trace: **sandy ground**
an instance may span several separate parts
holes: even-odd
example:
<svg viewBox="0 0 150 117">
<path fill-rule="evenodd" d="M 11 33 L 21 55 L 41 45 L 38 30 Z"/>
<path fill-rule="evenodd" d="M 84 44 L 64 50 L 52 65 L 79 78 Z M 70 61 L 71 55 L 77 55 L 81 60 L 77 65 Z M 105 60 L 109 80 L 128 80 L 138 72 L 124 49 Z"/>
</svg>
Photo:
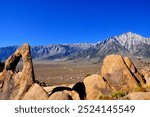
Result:
<svg viewBox="0 0 150 117">
<path fill-rule="evenodd" d="M 86 62 L 61 62 L 43 61 L 33 61 L 35 77 L 35 79 L 41 82 L 44 82 L 49 85 L 57 85 L 68 84 L 72 84 L 78 82 L 83 81 L 83 79 L 87 76 L 91 75 L 92 74 L 98 74 L 100 73 L 100 69 L 101 65 L 100 63 L 95 64 Z M 16 68 L 19 69 L 21 72 L 22 67 L 22 63 L 19 63 L 18 67 Z"/>
<path fill-rule="evenodd" d="M 72 84 L 78 82 L 83 81 L 83 79 L 87 76 L 91 75 L 92 74 L 100 74 L 100 70 L 102 65 L 102 63 L 98 63 L 94 64 L 90 62 L 82 62 L 84 61 L 78 62 L 61 62 L 43 61 L 33 61 L 34 67 L 35 76 L 36 80 L 41 81 L 39 82 L 44 82 L 49 85 L 57 85 L 68 84 Z M 137 68 L 140 69 L 146 67 L 150 67 L 149 60 L 133 60 L 134 63 Z M 22 67 L 21 63 L 20 63 L 18 68 L 21 69 Z"/>
</svg>

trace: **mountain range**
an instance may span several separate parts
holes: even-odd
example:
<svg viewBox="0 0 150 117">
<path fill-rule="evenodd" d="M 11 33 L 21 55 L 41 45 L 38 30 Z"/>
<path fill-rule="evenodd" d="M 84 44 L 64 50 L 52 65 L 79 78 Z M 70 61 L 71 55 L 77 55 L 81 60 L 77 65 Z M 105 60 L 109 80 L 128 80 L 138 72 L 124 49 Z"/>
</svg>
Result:
<svg viewBox="0 0 150 117">
<path fill-rule="evenodd" d="M 99 61 L 107 55 L 112 54 L 120 54 L 120 55 L 133 57 L 140 58 L 150 58 L 150 38 L 147 38 L 135 33 L 129 32 L 128 32 L 121 35 L 108 38 L 105 40 L 101 42 L 95 43 L 86 43 L 66 44 L 53 44 L 45 46 L 32 46 L 31 48 L 31 52 L 33 59 L 40 60 L 55 60 L 59 61 L 68 60 L 76 60 L 91 59 Z M 1 47 L 0 50 L 0 60 L 6 60 L 9 56 L 15 52 L 15 50 L 20 46 L 9 46 L 7 47 Z"/>
</svg>

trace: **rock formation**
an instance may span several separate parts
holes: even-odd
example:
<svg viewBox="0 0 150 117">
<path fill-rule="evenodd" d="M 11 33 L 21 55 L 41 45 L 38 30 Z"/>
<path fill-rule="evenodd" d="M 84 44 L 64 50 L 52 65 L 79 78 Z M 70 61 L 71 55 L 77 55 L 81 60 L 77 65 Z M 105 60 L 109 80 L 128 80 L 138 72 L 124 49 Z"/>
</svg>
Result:
<svg viewBox="0 0 150 117">
<path fill-rule="evenodd" d="M 71 96 L 63 91 L 58 91 L 60 92 L 56 92 L 52 94 L 49 98 L 49 100 L 73 100 Z"/>
<path fill-rule="evenodd" d="M 33 84 L 34 80 L 34 76 L 32 60 L 30 52 L 30 46 L 28 44 L 24 44 L 23 46 L 16 50 L 16 52 L 7 59 L 5 63 L 4 69 L 0 74 L 0 80 L 1 84 L 0 93 L 0 99 L 17 99 L 15 100 L 21 99 L 21 98 L 24 94 L 30 87 Z M 18 63 L 21 57 L 22 57 L 23 64 L 23 68 L 21 72 L 16 73 L 15 70 Z"/>
<path fill-rule="evenodd" d="M 100 99 L 98 98 L 102 95 L 109 95 L 111 92 L 111 88 L 105 79 L 99 75 L 97 75 L 93 74 L 93 75 L 86 77 L 83 82 L 84 82 L 86 89 L 86 97 L 88 100 L 95 99 Z"/>
<path fill-rule="evenodd" d="M 124 98 L 124 99 L 129 100 L 150 100 L 150 92 L 134 92 L 132 93 L 131 93 Z"/>
<path fill-rule="evenodd" d="M 134 66 L 134 65 L 130 59 L 125 57 L 126 58 L 124 58 L 119 55 L 109 55 L 104 59 L 102 68 L 101 69 L 101 74 L 102 76 L 108 83 L 112 88 L 115 91 L 124 91 L 131 92 L 137 89 L 138 88 L 142 87 L 145 83 L 144 79 L 142 77 L 135 67 Z"/>
<path fill-rule="evenodd" d="M 22 98 L 22 100 L 47 100 L 49 97 L 47 92 L 39 85 L 35 83 L 34 83 L 24 95 Z"/>
<path fill-rule="evenodd" d="M 52 90 L 52 88 L 48 88 L 51 89 L 51 92 L 49 92 L 50 98 L 48 99 L 52 100 L 50 99 L 61 100 L 61 99 L 66 100 L 68 98 L 70 100 L 80 100 L 81 98 L 80 93 L 75 90 L 73 89 L 75 88 L 72 88 L 64 86 L 55 86 L 55 88 L 54 86 Z M 57 96 L 58 95 L 60 96 Z"/>
<path fill-rule="evenodd" d="M 6 65 L 2 62 L 0 62 L 0 72 L 2 72 L 4 68 L 4 65 Z"/>
<path fill-rule="evenodd" d="M 144 68 L 140 70 L 142 75 L 143 75 L 146 81 L 146 87 L 149 87 L 150 89 L 150 69 L 146 68 Z"/>
<path fill-rule="evenodd" d="M 131 58 L 125 57 L 124 56 L 124 60 L 126 64 L 129 69 L 133 74 L 140 82 L 142 86 L 146 86 L 145 85 L 146 82 L 145 79 L 137 70 L 133 63 L 130 59 Z"/>
</svg>

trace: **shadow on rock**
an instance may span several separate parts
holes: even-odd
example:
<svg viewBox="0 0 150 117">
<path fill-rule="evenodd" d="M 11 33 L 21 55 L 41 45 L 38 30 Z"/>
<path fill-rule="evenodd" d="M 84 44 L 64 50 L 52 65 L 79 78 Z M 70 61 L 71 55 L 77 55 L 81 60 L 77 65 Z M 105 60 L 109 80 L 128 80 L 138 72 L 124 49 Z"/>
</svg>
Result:
<svg viewBox="0 0 150 117">
<path fill-rule="evenodd" d="M 85 86 L 83 82 L 79 82 L 75 84 L 72 89 L 76 91 L 79 95 L 81 100 L 83 100 L 87 97 L 86 96 Z"/>
</svg>

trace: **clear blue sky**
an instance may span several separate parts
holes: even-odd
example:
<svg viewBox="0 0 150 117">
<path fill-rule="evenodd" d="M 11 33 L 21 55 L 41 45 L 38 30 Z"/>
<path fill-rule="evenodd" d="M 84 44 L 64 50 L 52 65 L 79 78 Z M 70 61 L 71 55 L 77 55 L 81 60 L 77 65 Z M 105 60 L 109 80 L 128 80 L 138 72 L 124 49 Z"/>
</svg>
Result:
<svg viewBox="0 0 150 117">
<path fill-rule="evenodd" d="M 20 45 L 25 42 L 27 42 L 33 45 L 61 44 L 67 43 L 92 42 L 96 42 L 104 40 L 108 37 L 124 33 L 130 31 L 140 34 L 146 37 L 150 37 L 150 0 L 0 0 L 0 46 L 16 45 Z"/>
</svg>

